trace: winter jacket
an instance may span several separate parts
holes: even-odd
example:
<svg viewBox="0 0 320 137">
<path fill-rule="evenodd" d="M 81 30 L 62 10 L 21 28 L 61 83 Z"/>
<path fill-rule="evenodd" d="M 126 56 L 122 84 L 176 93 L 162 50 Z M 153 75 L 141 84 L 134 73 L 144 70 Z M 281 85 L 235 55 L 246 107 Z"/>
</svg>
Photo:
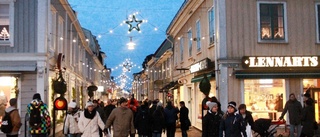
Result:
<svg viewBox="0 0 320 137">
<path fill-rule="evenodd" d="M 170 124 L 175 123 L 177 119 L 177 115 L 179 112 L 179 110 L 177 108 L 173 107 L 166 107 L 164 110 L 166 124 Z"/>
<path fill-rule="evenodd" d="M 158 107 L 154 112 L 152 115 L 151 124 L 152 132 L 161 133 L 163 129 L 164 130 L 165 128 L 165 121 L 164 112 L 163 112 L 161 107 Z"/>
<path fill-rule="evenodd" d="M 111 113 L 106 123 L 106 128 L 109 128 L 112 124 L 113 126 L 113 133 L 114 137 L 126 137 L 130 134 L 134 134 L 135 132 L 133 120 L 134 118 L 133 113 L 129 108 L 123 107 L 117 107 L 119 108 L 115 108 Z"/>
<path fill-rule="evenodd" d="M 27 109 L 27 113 L 29 116 L 30 118 L 30 114 L 33 108 L 32 106 L 34 105 L 35 107 L 41 109 L 39 110 L 40 112 L 42 124 L 41 125 L 36 127 L 32 126 L 29 127 L 29 130 L 30 134 L 46 134 L 50 132 L 51 122 L 51 118 L 50 118 L 48 110 L 47 105 L 40 100 L 36 99 L 33 99 L 29 105 L 28 103 Z"/>
<path fill-rule="evenodd" d="M 219 132 L 219 137 L 223 137 L 223 132 L 225 135 L 225 137 L 242 137 L 242 133 L 244 137 L 247 137 L 246 132 L 246 125 L 244 125 L 244 121 L 241 115 L 237 114 L 238 113 L 234 113 L 232 114 L 225 114 L 222 119 L 220 123 Z"/>
<path fill-rule="evenodd" d="M 186 109 L 185 105 L 184 107 L 181 107 L 180 110 L 180 116 L 181 130 L 188 130 L 190 125 L 189 124 L 189 120 L 190 122 L 188 115 L 189 111 L 187 107 Z"/>
<path fill-rule="evenodd" d="M 314 129 L 313 125 L 315 121 L 315 113 L 313 107 L 314 106 L 307 106 L 303 108 L 302 115 L 302 126 L 303 124 L 302 132 L 303 134 L 309 136 L 313 136 L 314 134 Z"/>
<path fill-rule="evenodd" d="M 107 120 L 112 111 L 112 110 L 116 108 L 115 105 L 110 104 L 104 107 L 104 111 L 106 115 L 106 120 Z"/>
<path fill-rule="evenodd" d="M 295 99 L 294 101 L 290 100 L 287 101 L 285 105 L 285 107 L 282 113 L 280 118 L 282 119 L 284 115 L 285 115 L 288 110 L 289 114 L 289 119 L 290 125 L 296 125 L 301 124 L 302 110 L 302 106 L 300 102 Z"/>
<path fill-rule="evenodd" d="M 19 110 L 14 107 L 11 106 L 7 108 L 6 107 L 5 112 L 9 113 L 11 112 L 10 116 L 13 127 L 12 132 L 7 134 L 8 135 L 17 135 L 21 126 L 22 125 L 20 116 L 18 111 Z"/>
<path fill-rule="evenodd" d="M 138 107 L 138 111 L 134 120 L 134 125 L 137 130 L 138 130 L 138 134 L 140 135 L 144 135 L 145 136 L 149 135 L 150 131 L 150 119 L 151 119 L 148 111 L 149 111 L 148 107 L 145 105 L 144 105 L 139 108 Z"/>
<path fill-rule="evenodd" d="M 106 128 L 104 123 L 100 117 L 100 116 L 98 112 L 95 112 L 95 116 L 92 119 L 86 118 L 85 113 L 86 109 L 85 111 L 81 112 L 79 121 L 78 122 L 78 127 L 81 133 L 82 133 L 82 137 L 99 137 L 99 126 L 102 129 Z M 97 110 L 92 110 L 95 111 Z M 92 113 L 94 113 L 93 111 Z"/>
<path fill-rule="evenodd" d="M 78 112 L 72 113 L 67 114 L 64 124 L 64 134 L 74 134 L 81 133 L 78 127 L 78 122 L 80 118 L 81 111 L 76 111 Z"/>
<path fill-rule="evenodd" d="M 246 110 L 245 113 L 245 115 L 241 115 L 239 111 L 236 112 L 243 117 L 244 121 L 244 123 L 245 127 L 248 123 L 252 128 L 254 121 L 252 116 L 252 112 Z"/>
<path fill-rule="evenodd" d="M 223 113 L 217 113 L 216 111 L 216 113 L 209 111 L 208 112 L 204 117 L 202 121 L 202 137 L 219 137 L 219 129 L 221 120 L 223 115 L 221 114 Z"/>
</svg>

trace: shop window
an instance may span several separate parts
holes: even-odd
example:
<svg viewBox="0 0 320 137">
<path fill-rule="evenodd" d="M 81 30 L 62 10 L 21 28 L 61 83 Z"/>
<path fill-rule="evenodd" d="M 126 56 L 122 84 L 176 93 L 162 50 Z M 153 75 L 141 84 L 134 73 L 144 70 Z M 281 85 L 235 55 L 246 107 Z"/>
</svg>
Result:
<svg viewBox="0 0 320 137">
<path fill-rule="evenodd" d="M 286 101 L 285 97 L 285 80 L 283 79 L 257 79 L 251 80 L 244 80 L 244 88 L 245 86 L 244 93 L 245 103 L 247 106 L 247 110 L 253 112 L 253 117 L 255 120 L 259 118 L 269 118 L 275 120 L 281 115 L 284 105 Z"/>
<path fill-rule="evenodd" d="M 0 122 L 3 117 L 4 117 L 5 113 L 5 109 L 9 107 L 10 106 L 9 101 L 12 98 L 16 98 L 17 95 L 19 90 L 18 89 L 18 79 L 14 77 L 0 77 L 0 110 Z"/>
<path fill-rule="evenodd" d="M 281 2 L 282 3 L 259 3 L 258 7 L 259 17 L 259 36 L 259 41 L 268 40 L 284 40 L 286 39 L 285 28 L 285 3 Z"/>
<path fill-rule="evenodd" d="M 11 15 L 14 15 L 13 0 L 12 2 L 8 2 L 2 3 L 0 0 L 0 45 L 9 46 L 13 46 L 13 34 L 14 30 L 13 25 L 14 22 L 13 21 L 14 17 Z"/>
<path fill-rule="evenodd" d="M 209 27 L 210 44 L 210 45 L 214 44 L 215 30 L 214 31 L 215 27 L 215 20 L 214 11 L 214 7 L 212 7 L 208 12 Z"/>
</svg>

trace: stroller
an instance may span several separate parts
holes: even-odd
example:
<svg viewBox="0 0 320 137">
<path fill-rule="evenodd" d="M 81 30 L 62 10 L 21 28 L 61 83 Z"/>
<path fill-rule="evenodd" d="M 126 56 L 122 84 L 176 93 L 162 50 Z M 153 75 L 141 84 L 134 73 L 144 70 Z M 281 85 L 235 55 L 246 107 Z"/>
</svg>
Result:
<svg viewBox="0 0 320 137">
<path fill-rule="evenodd" d="M 274 137 L 277 131 L 276 128 L 280 126 L 281 124 L 285 124 L 286 123 L 285 120 L 272 122 L 272 120 L 271 119 L 267 119 L 259 118 L 261 119 L 257 119 L 254 123 L 252 127 L 253 132 L 254 130 L 253 135 L 255 137 Z"/>
</svg>

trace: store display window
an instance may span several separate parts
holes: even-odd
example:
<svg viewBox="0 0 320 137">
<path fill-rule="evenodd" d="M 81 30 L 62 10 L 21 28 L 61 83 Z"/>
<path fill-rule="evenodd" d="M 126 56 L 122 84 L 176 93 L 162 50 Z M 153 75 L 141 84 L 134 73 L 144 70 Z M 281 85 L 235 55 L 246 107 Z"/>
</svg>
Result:
<svg viewBox="0 0 320 137">
<path fill-rule="evenodd" d="M 320 120 L 320 110 L 319 112 L 320 108 L 319 102 L 320 98 L 320 79 L 303 79 L 303 87 L 304 93 L 309 92 L 309 93 L 311 96 L 311 97 L 315 102 L 315 111 L 314 109 L 315 114 L 315 118 L 318 123 Z"/>
<path fill-rule="evenodd" d="M 16 94 L 17 95 L 19 90 L 18 90 L 17 86 L 18 82 L 18 79 L 14 77 L 10 77 L 6 76 L 8 77 L 0 77 L 0 123 L 1 125 L 1 121 L 5 114 L 5 109 L 9 107 L 10 106 L 9 101 L 12 98 L 16 98 Z"/>
<path fill-rule="evenodd" d="M 285 91 L 285 80 L 283 79 L 248 79 L 244 80 L 244 97 L 245 103 L 247 106 L 247 110 L 251 111 L 254 114 L 252 115 L 255 120 L 261 118 L 267 118 L 275 120 L 279 119 L 278 118 L 281 114 L 286 100 Z"/>
</svg>

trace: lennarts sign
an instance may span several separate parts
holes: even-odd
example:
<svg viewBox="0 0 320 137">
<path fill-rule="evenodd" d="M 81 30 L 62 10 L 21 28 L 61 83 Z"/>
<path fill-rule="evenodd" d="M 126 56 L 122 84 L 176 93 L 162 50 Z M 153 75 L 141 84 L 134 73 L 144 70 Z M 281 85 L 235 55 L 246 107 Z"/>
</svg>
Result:
<svg viewBox="0 0 320 137">
<path fill-rule="evenodd" d="M 276 67 L 319 67 L 318 56 L 283 56 L 275 57 L 277 56 L 272 57 L 264 56 L 244 56 L 242 59 L 243 68 L 257 68 Z"/>
</svg>

